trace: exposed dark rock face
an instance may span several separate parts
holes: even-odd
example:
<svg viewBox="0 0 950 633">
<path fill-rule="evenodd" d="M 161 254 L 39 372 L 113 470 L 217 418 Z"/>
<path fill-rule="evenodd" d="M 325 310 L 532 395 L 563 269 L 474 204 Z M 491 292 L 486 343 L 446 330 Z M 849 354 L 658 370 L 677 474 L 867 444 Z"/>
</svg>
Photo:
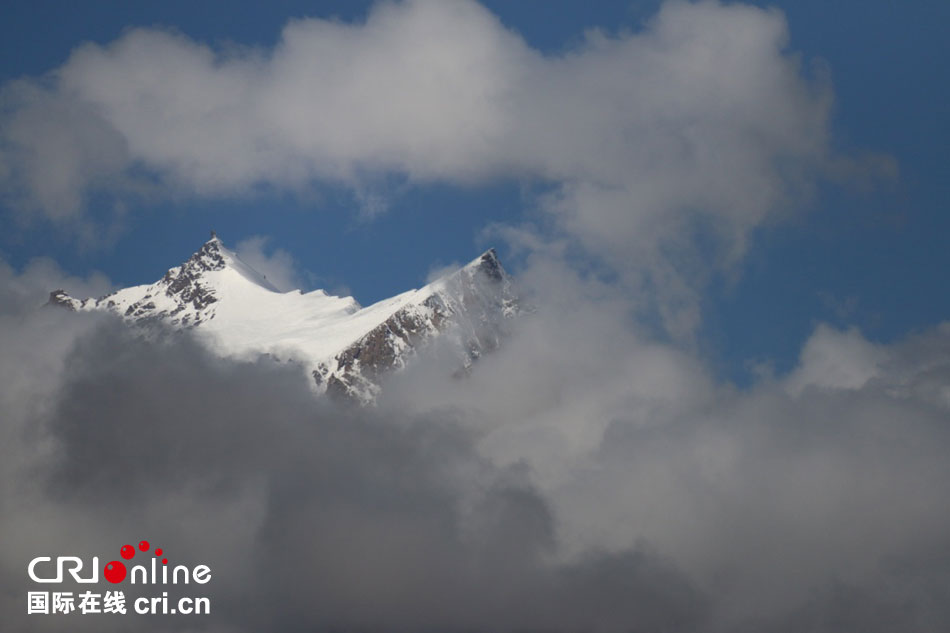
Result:
<svg viewBox="0 0 950 633">
<path fill-rule="evenodd" d="M 478 267 L 481 272 L 485 274 L 488 278 L 499 282 L 503 281 L 505 274 L 498 260 L 495 249 L 490 249 L 480 257 L 480 263 Z"/>
<path fill-rule="evenodd" d="M 168 271 L 163 278 L 162 283 L 166 285 L 165 294 L 176 299 L 180 307 L 171 312 L 176 314 L 188 306 L 193 307 L 195 311 L 202 311 L 217 300 L 212 291 L 201 284 L 201 274 L 208 271 L 224 269 L 226 263 L 219 247 L 221 243 L 215 238 L 209 241 L 184 264 L 180 267 Z M 135 308 L 143 310 L 154 309 L 154 302 Z"/>
<path fill-rule="evenodd" d="M 168 270 L 161 280 L 151 286 L 151 290 L 139 300 L 127 306 L 121 313 L 124 317 L 139 322 L 144 322 L 167 319 L 170 324 L 191 328 L 214 315 L 207 309 L 218 300 L 213 291 L 203 283 L 202 276 L 205 272 L 223 269 L 227 264 L 221 250 L 220 242 L 214 237 L 207 242 L 182 265 Z M 50 293 L 50 304 L 64 307 L 71 310 L 88 307 L 118 311 L 112 294 L 93 301 L 88 299 L 82 301 L 69 297 L 62 289 Z M 162 295 L 172 300 L 173 307 L 158 308 L 156 297 Z"/>
<path fill-rule="evenodd" d="M 318 386 L 327 380 L 327 393 L 334 397 L 344 397 L 364 401 L 371 399 L 378 389 L 379 380 L 385 373 L 403 367 L 412 355 L 434 337 L 443 334 L 453 337 L 460 352 L 460 375 L 465 372 L 478 357 L 497 348 L 506 334 L 505 321 L 519 314 L 520 306 L 512 284 L 493 249 L 486 252 L 475 262 L 446 279 L 444 286 L 425 299 L 420 305 L 413 305 L 398 311 L 335 357 L 336 367 L 322 366 L 312 373 Z"/>
<path fill-rule="evenodd" d="M 59 306 L 70 311 L 76 311 L 77 309 L 75 304 L 76 300 L 72 298 L 62 289 L 57 289 L 57 290 L 50 292 L 48 303 L 47 305 Z"/>
</svg>

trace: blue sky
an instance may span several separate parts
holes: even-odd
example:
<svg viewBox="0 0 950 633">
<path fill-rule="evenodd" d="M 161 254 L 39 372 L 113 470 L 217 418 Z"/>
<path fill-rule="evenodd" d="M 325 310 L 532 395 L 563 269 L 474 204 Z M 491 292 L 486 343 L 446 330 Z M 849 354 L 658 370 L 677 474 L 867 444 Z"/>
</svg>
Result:
<svg viewBox="0 0 950 633">
<path fill-rule="evenodd" d="M 948 45 L 940 30 L 950 16 L 945 2 L 803 2 L 753 3 L 782 11 L 787 21 L 789 40 L 783 55 L 801 54 L 801 81 L 817 81 L 816 64 L 828 70 L 834 97 L 828 125 L 831 151 L 853 157 L 869 152 L 892 159 L 897 176 L 817 177 L 792 206 L 744 228 L 750 239 L 739 262 L 715 273 L 699 289 L 702 313 L 698 341 L 709 361 L 734 380 L 745 381 L 750 361 L 771 360 L 779 369 L 789 369 L 817 322 L 859 327 L 870 339 L 887 341 L 946 319 L 950 306 L 943 282 L 946 267 L 948 132 Z M 548 224 L 536 192 L 551 184 L 534 176 L 497 174 L 465 183 L 465 177 L 415 181 L 398 172 L 373 175 L 370 194 L 384 200 L 387 210 L 367 218 L 351 185 L 328 178 L 303 194 L 264 183 L 253 196 L 244 191 L 207 195 L 177 192 L 169 196 L 124 199 L 113 192 L 89 194 L 80 213 L 89 227 L 112 226 L 111 234 L 77 238 L 76 224 L 21 210 L 8 196 L 1 210 L 0 254 L 17 269 L 35 257 L 51 257 L 70 274 L 84 276 L 98 269 L 120 286 L 149 282 L 193 251 L 213 227 L 230 246 L 255 235 L 270 236 L 269 246 L 289 252 L 310 285 L 349 290 L 364 305 L 421 283 L 430 269 L 472 258 L 488 246 L 496 246 L 515 273 L 524 265 L 524 252 L 513 252 L 504 241 L 482 234 L 487 225 Z M 131 27 L 171 27 L 191 40 L 223 51 L 230 43 L 272 49 L 289 17 L 317 17 L 359 24 L 365 19 L 370 2 L 281 2 L 232 5 L 224 16 L 219 3 L 34 2 L 6 9 L 0 32 L 0 81 L 37 77 L 64 64 L 75 47 L 88 40 L 107 47 Z M 484 5 L 538 53 L 555 58 L 583 47 L 585 29 L 597 27 L 610 34 L 641 33 L 660 7 L 659 2 L 563 2 L 489 2 Z M 118 199 L 127 210 L 117 221 L 112 211 Z M 585 256 L 598 254 L 589 243 Z"/>
<path fill-rule="evenodd" d="M 404 0 L 397 2 L 35 2 L 6 2 L 0 28 L 0 534 L 1 612 L 17 631 L 61 623 L 22 610 L 29 560 L 71 543 L 85 560 L 147 537 L 178 560 L 213 568 L 211 628 L 233 630 L 461 630 L 924 631 L 950 621 L 950 297 L 946 291 L 950 2 L 841 0 L 752 1 Z M 112 317 L 41 308 L 56 287 L 82 298 L 156 280 L 207 240 L 209 228 L 277 283 L 350 292 L 364 305 L 420 285 L 432 274 L 494 246 L 535 309 L 507 321 L 502 344 L 457 381 L 457 359 L 438 344 L 404 352 L 414 360 L 384 378 L 375 407 L 341 407 L 315 396 L 312 369 L 290 343 L 248 342 L 291 362 L 274 363 L 216 344 L 213 325 L 188 336 L 144 337 Z M 136 620 L 133 629 L 196 627 L 180 615 Z"/>
</svg>

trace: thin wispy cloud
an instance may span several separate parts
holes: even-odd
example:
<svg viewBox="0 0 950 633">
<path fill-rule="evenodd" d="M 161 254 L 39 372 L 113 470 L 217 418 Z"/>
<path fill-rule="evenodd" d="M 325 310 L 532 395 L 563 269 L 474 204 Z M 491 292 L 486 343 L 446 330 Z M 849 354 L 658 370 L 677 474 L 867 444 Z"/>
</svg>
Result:
<svg viewBox="0 0 950 633">
<path fill-rule="evenodd" d="M 236 245 L 235 251 L 240 258 L 254 269 L 264 275 L 267 281 L 277 289 L 284 292 L 297 289 L 304 289 L 307 285 L 292 255 L 282 248 L 269 248 L 270 238 L 263 236 L 254 236 L 243 240 Z"/>
</svg>

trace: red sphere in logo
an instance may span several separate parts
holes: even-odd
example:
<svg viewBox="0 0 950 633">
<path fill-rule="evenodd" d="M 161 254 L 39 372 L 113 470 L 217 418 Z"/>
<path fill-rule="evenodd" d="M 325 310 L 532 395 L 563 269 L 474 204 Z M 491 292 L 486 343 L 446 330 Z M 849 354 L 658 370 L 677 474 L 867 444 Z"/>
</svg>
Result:
<svg viewBox="0 0 950 633">
<path fill-rule="evenodd" d="M 144 551 L 148 551 L 150 545 L 148 541 L 142 540 L 138 545 L 139 549 L 144 552 Z"/>
<path fill-rule="evenodd" d="M 104 571 L 104 575 L 107 580 L 112 583 L 115 584 L 122 582 L 125 578 L 127 573 L 125 565 L 121 562 L 117 561 L 111 561 L 105 565 Z"/>
<path fill-rule="evenodd" d="M 122 547 L 120 551 L 121 558 L 128 560 L 133 558 L 135 551 L 132 546 L 127 544 Z"/>
<path fill-rule="evenodd" d="M 161 556 L 163 552 L 162 548 L 157 548 L 155 551 L 155 555 L 157 556 Z"/>
</svg>

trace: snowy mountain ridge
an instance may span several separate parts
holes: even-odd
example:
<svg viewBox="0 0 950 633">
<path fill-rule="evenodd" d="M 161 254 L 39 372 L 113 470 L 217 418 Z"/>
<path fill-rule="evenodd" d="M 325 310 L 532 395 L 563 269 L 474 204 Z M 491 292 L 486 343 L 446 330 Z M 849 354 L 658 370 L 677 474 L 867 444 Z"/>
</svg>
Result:
<svg viewBox="0 0 950 633">
<path fill-rule="evenodd" d="M 175 328 L 191 329 L 219 355 L 249 359 L 265 354 L 281 361 L 298 362 L 307 370 L 317 391 L 365 402 L 371 402 L 379 393 L 379 382 L 385 373 L 403 368 L 417 352 L 435 338 L 443 338 L 458 352 L 461 368 L 466 368 L 483 353 L 499 346 L 507 321 L 521 312 L 512 282 L 492 248 L 459 270 L 424 286 L 362 308 L 354 298 L 331 296 L 322 290 L 282 292 L 213 236 L 181 266 L 173 267 L 155 283 L 124 288 L 98 299 L 75 299 L 61 289 L 50 293 L 50 303 L 75 311 L 110 311 L 140 326 L 159 321 Z"/>
</svg>

